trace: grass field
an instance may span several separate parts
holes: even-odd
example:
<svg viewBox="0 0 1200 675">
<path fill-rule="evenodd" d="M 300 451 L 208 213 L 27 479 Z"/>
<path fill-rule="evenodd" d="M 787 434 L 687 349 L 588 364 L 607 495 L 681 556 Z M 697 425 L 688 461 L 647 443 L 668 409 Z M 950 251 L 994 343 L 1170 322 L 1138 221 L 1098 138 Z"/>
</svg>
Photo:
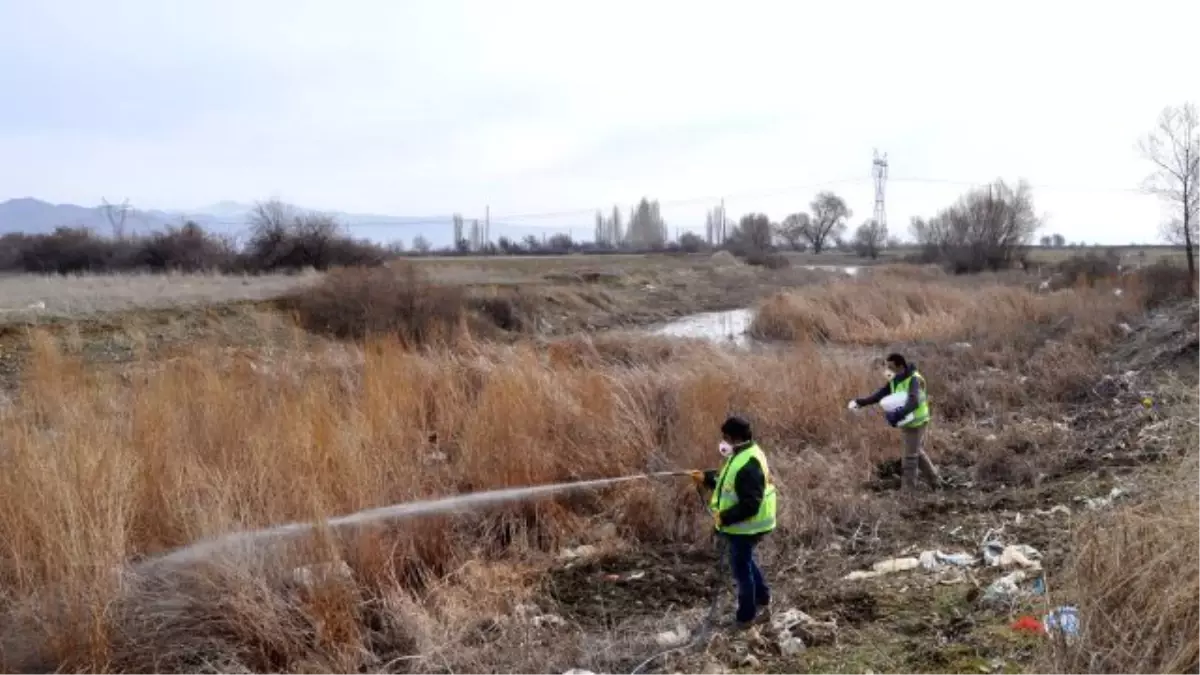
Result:
<svg viewBox="0 0 1200 675">
<path fill-rule="evenodd" d="M 658 650 L 656 633 L 699 623 L 716 588 L 706 522 L 689 483 L 646 483 L 490 510 L 333 531 L 319 527 L 297 540 L 229 549 L 179 565 L 155 566 L 155 556 L 212 536 L 418 499 L 495 488 L 716 465 L 717 425 L 734 410 L 751 417 L 781 489 L 781 525 L 763 552 L 778 611 L 797 608 L 823 623 L 804 633 L 805 651 L 784 651 L 782 634 L 769 626 L 743 637 L 719 632 L 703 646 L 655 660 L 650 671 L 760 671 L 1195 670 L 1200 629 L 1196 507 L 1196 310 L 1194 302 L 1165 299 L 1137 275 L 1049 293 L 1007 275 L 960 280 L 902 267 L 852 278 L 797 269 L 774 271 L 680 261 L 654 266 L 633 258 L 605 263 L 421 261 L 435 280 L 460 286 L 513 284 L 543 317 L 587 314 L 563 303 L 608 301 L 607 317 L 651 298 L 660 314 L 758 299 L 754 332 L 777 341 L 771 349 L 742 351 L 627 332 L 530 331 L 518 340 L 488 341 L 460 319 L 415 349 L 379 333 L 351 343 L 303 332 L 270 304 L 193 320 L 175 315 L 170 349 L 152 349 L 143 315 L 80 331 L 60 327 L 9 332 L 10 347 L 23 353 L 0 403 L 0 661 L 5 670 L 294 672 L 627 671 Z M 931 451 L 954 488 L 902 499 L 880 464 L 898 453 L 896 434 L 870 412 L 849 413 L 845 401 L 877 387 L 880 354 L 901 348 L 923 366 L 936 406 Z M 1041 550 L 1051 596 L 1022 595 L 1001 606 L 980 600 L 980 589 L 1007 570 L 984 569 L 957 580 L 916 571 L 862 582 L 842 581 L 846 572 L 924 548 L 974 550 L 989 531 Z M 1059 604 L 1077 604 L 1088 630 L 1071 646 L 1011 630 L 1013 619 Z M 305 281 L 348 306 L 370 298 L 361 276 Z M 1115 488 L 1132 496 L 1094 511 L 1083 503 Z M 95 342 L 130 344 L 122 359 L 98 358 Z M 361 311 L 402 311 L 380 301 Z M 231 292 L 214 280 L 209 298 Z M 402 286 L 384 286 L 388 298 L 408 291 Z M 471 307 L 470 294 L 443 297 Z M 563 557 L 564 547 L 595 547 Z"/>
</svg>

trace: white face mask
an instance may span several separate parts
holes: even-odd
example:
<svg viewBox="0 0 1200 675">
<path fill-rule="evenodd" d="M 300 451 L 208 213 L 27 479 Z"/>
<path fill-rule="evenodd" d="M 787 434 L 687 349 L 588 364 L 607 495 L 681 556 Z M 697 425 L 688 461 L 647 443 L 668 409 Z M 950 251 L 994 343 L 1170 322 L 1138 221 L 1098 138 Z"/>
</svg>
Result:
<svg viewBox="0 0 1200 675">
<path fill-rule="evenodd" d="M 890 369 L 884 367 L 884 377 L 889 381 L 893 380 L 897 374 Z"/>
<path fill-rule="evenodd" d="M 719 443 L 718 448 L 719 453 L 724 457 L 728 457 L 732 455 L 733 449 L 732 445 L 724 441 Z"/>
</svg>

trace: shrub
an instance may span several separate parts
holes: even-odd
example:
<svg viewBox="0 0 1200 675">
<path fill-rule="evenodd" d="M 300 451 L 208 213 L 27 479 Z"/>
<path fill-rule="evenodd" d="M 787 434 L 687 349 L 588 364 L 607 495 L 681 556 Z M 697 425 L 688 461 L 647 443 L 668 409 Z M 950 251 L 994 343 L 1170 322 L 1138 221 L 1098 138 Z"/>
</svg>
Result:
<svg viewBox="0 0 1200 675">
<path fill-rule="evenodd" d="M 926 261 L 938 261 L 956 274 L 1005 269 L 1022 260 L 1026 248 L 1040 224 L 1034 210 L 1031 188 L 1023 181 L 1014 189 L 1002 181 L 997 181 L 991 185 L 968 192 L 956 203 L 927 221 L 914 217 L 912 224 L 913 233 Z"/>
<path fill-rule="evenodd" d="M 296 292 L 283 300 L 284 306 L 295 311 L 301 324 L 311 331 L 336 337 L 360 339 L 375 335 L 394 335 L 404 343 L 413 346 L 438 342 L 451 337 L 457 332 L 465 316 L 465 297 L 462 288 L 439 285 L 429 282 L 413 262 L 401 261 L 384 267 L 366 268 L 341 268 L 333 270 L 316 286 Z"/>
<path fill-rule="evenodd" d="M 782 269 L 790 267 L 791 263 L 787 256 L 781 253 L 764 251 L 753 251 L 743 255 L 743 260 L 746 264 L 751 265 L 765 267 L 769 269 Z"/>
</svg>

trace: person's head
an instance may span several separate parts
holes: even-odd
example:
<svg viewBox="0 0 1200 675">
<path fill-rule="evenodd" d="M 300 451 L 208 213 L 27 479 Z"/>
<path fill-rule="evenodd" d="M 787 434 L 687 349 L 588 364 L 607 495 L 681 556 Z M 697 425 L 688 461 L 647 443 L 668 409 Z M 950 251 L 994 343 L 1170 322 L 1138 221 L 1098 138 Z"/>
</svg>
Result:
<svg viewBox="0 0 1200 675">
<path fill-rule="evenodd" d="M 890 380 L 904 372 L 908 368 L 908 364 L 904 356 L 898 353 L 891 353 L 885 358 L 884 363 L 885 376 Z"/>
<path fill-rule="evenodd" d="M 737 416 L 729 416 L 721 426 L 722 437 L 725 442 L 734 445 L 751 441 L 753 438 L 749 422 L 742 418 Z"/>
</svg>

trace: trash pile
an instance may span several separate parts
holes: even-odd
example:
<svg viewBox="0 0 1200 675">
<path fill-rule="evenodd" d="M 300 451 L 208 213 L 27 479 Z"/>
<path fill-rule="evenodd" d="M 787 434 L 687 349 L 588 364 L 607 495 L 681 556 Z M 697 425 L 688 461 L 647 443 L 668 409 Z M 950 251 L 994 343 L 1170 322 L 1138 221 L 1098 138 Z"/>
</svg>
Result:
<svg viewBox="0 0 1200 675">
<path fill-rule="evenodd" d="M 855 570 L 843 577 L 843 581 L 859 581 L 907 571 L 920 570 L 939 574 L 938 583 L 953 584 L 973 580 L 972 570 L 980 567 L 1012 570 L 994 580 L 983 589 L 981 600 L 987 604 L 1010 607 L 1023 597 L 1047 595 L 1046 581 L 1041 562 L 1041 553 L 1033 547 L 1022 544 L 1005 544 L 995 539 L 984 542 L 977 556 L 964 552 L 947 553 L 939 550 L 925 550 L 915 557 L 899 557 L 879 561 L 868 570 Z M 1077 609 L 1072 606 L 1061 606 L 1050 611 L 1041 619 L 1024 615 L 1011 626 L 1015 631 L 1060 636 L 1068 640 L 1078 635 L 1080 628 Z M 1116 494 L 1109 494 L 1109 503 L 1121 493 L 1115 490 Z"/>
</svg>

